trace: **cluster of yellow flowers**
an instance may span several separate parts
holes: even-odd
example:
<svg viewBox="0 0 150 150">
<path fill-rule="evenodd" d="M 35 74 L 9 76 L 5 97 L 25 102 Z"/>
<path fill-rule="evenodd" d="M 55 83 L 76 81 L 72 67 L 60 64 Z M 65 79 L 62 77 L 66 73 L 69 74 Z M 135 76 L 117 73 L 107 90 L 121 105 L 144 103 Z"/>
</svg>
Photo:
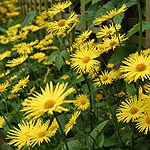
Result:
<svg viewBox="0 0 150 150">
<path fill-rule="evenodd" d="M 101 69 L 101 56 L 110 52 L 114 52 L 117 47 L 123 46 L 123 44 L 127 39 L 125 35 L 120 33 L 121 25 L 113 22 L 114 17 L 127 10 L 125 3 L 119 10 L 113 10 L 104 15 L 94 20 L 94 25 L 99 26 L 99 30 L 96 34 L 96 38 L 102 41 L 98 42 L 94 39 L 90 39 L 90 35 L 92 34 L 92 28 L 84 31 L 73 39 L 71 34 L 79 21 L 78 15 L 73 11 L 69 14 L 68 18 L 64 18 L 63 13 L 72 3 L 68 0 L 67 1 L 54 4 L 46 11 L 39 13 L 34 22 L 27 26 L 23 27 L 19 24 L 16 24 L 8 28 L 4 35 L 0 35 L 0 44 L 4 46 L 4 47 L 10 45 L 7 49 L 4 48 L 0 53 L 0 79 L 2 79 L 0 83 L 0 93 L 4 100 L 0 103 L 7 108 L 4 111 L 6 115 L 1 116 L 0 121 L 0 128 L 4 128 L 9 113 L 15 105 L 18 105 L 19 113 L 22 115 L 17 122 L 18 124 L 18 128 L 15 127 L 7 132 L 7 137 L 10 141 L 9 144 L 16 146 L 20 150 L 25 146 L 34 147 L 44 142 L 48 143 L 53 135 L 54 137 L 59 128 L 66 136 L 76 123 L 83 111 L 95 109 L 95 103 L 99 103 L 99 100 L 107 99 L 108 95 L 104 92 L 110 88 L 104 88 L 108 85 L 115 84 L 120 80 L 128 84 L 139 82 L 137 96 L 125 92 L 121 88 L 119 93 L 112 95 L 120 98 L 125 97 L 125 101 L 117 102 L 119 106 L 116 112 L 116 116 L 119 122 L 136 122 L 136 128 L 141 132 L 148 133 L 150 129 L 150 121 L 149 96 L 150 83 L 148 82 L 150 73 L 150 54 L 149 49 L 131 54 L 123 60 L 121 65 L 116 67 L 114 64 L 105 62 L 105 69 Z M 65 122 L 64 128 L 62 128 L 59 121 L 58 114 L 67 114 L 68 111 L 72 116 Z M 7 14 L 9 11 L 2 7 L 2 1 L 0 4 L 0 10 L 9 17 L 13 17 L 17 15 L 18 7 L 14 7 L 12 15 Z M 84 90 L 80 88 L 82 83 L 78 85 L 74 84 L 79 80 L 87 82 L 87 85 Z M 100 89 L 101 93 L 97 93 L 92 98 L 90 94 L 93 89 Z M 102 25 L 102 23 L 107 20 L 112 20 L 109 25 Z M 6 102 L 13 99 L 17 100 L 7 105 Z M 7 0 L 4 4 L 8 4 Z M 67 74 L 67 68 L 69 73 Z"/>
</svg>

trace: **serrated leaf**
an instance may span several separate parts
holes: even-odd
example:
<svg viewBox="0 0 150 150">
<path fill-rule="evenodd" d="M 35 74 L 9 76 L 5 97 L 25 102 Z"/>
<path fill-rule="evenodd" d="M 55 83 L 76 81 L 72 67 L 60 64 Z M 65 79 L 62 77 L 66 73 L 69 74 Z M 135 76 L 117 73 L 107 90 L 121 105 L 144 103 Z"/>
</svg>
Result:
<svg viewBox="0 0 150 150">
<path fill-rule="evenodd" d="M 126 85 L 125 85 L 127 93 L 128 93 L 133 96 L 133 95 L 137 94 L 137 90 L 134 85 L 135 84 L 130 84 L 126 83 Z"/>
<path fill-rule="evenodd" d="M 133 35 L 137 32 L 138 32 L 140 28 L 139 23 L 135 25 L 128 31 L 127 36 L 127 38 L 131 37 Z M 150 21 L 143 21 L 142 24 L 142 32 L 148 29 L 150 29 Z"/>
<path fill-rule="evenodd" d="M 67 61 L 70 57 L 70 55 L 68 51 L 64 50 L 63 49 L 60 53 L 61 57 L 62 55 Z"/>
<path fill-rule="evenodd" d="M 60 70 L 64 63 L 64 61 L 61 55 L 59 55 L 56 57 L 55 64 L 57 69 Z"/>
<path fill-rule="evenodd" d="M 22 27 L 27 26 L 29 23 L 30 22 L 36 17 L 37 13 L 37 11 L 35 10 L 33 11 L 27 12 L 27 14 L 22 24 Z"/>
<path fill-rule="evenodd" d="M 53 61 L 54 61 L 59 54 L 61 52 L 57 51 L 53 51 L 55 52 L 52 52 L 50 56 L 49 55 L 46 61 L 52 62 Z"/>
</svg>

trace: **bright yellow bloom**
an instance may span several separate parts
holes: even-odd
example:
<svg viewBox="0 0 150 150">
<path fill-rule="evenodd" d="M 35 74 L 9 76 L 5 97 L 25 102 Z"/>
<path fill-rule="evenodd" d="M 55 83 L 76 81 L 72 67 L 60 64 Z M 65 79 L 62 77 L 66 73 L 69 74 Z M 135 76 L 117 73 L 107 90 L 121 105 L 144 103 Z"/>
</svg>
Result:
<svg viewBox="0 0 150 150">
<path fill-rule="evenodd" d="M 123 72 L 122 77 L 129 82 L 129 83 L 133 81 L 134 82 L 135 82 L 139 79 L 141 79 L 143 81 L 146 79 L 150 79 L 150 55 L 148 56 L 146 56 L 140 55 L 136 53 L 129 56 L 129 57 L 122 61 L 123 65 L 120 68 L 120 72 Z"/>
<path fill-rule="evenodd" d="M 103 74 L 99 75 L 99 77 L 94 80 L 96 86 L 98 86 L 110 84 L 115 80 L 117 79 L 117 72 L 114 70 L 110 70 L 112 71 L 105 70 L 104 72 L 100 72 Z"/>
<path fill-rule="evenodd" d="M 127 123 L 131 121 L 133 122 L 140 117 L 141 117 L 141 116 L 143 113 L 144 112 L 148 109 L 148 105 L 146 105 L 144 101 L 142 99 L 138 99 L 137 96 L 132 96 L 128 98 L 125 101 L 121 102 L 121 104 L 117 110 L 117 114 L 116 115 L 119 122 L 122 121 Z"/>
<path fill-rule="evenodd" d="M 99 52 L 96 50 L 95 46 L 91 45 L 87 43 L 86 44 L 80 45 L 77 50 L 76 50 L 74 54 L 71 55 L 71 67 L 75 69 L 78 73 L 82 74 L 83 73 L 93 73 L 95 68 L 100 65 L 99 61 L 94 58 L 96 58 L 100 57 L 99 56 Z"/>
<path fill-rule="evenodd" d="M 10 57 L 11 56 L 11 52 L 10 51 L 6 51 L 0 54 L 0 61 L 7 57 Z"/>
<path fill-rule="evenodd" d="M 9 85 L 9 83 L 7 81 L 6 83 L 0 84 L 0 92 L 2 92 L 6 90 L 6 89 Z"/>
<path fill-rule="evenodd" d="M 148 134 L 148 133 L 150 130 L 150 110 L 147 111 L 141 115 L 141 117 L 137 119 L 136 127 L 139 131 L 140 132 L 144 132 L 144 134 Z"/>
<path fill-rule="evenodd" d="M 78 111 L 74 113 L 69 121 L 69 123 L 65 125 L 65 127 L 64 131 L 66 135 L 67 135 L 70 130 L 72 129 L 74 124 L 76 124 L 76 121 L 79 116 L 81 112 L 79 111 Z"/>
<path fill-rule="evenodd" d="M 5 125 L 5 120 L 3 116 L 0 116 L 0 128 L 3 128 L 4 123 Z"/>
<path fill-rule="evenodd" d="M 47 57 L 45 53 L 41 52 L 39 52 L 35 53 L 32 57 L 31 55 L 30 58 L 35 59 L 39 60 L 37 61 L 40 62 L 46 59 Z"/>
<path fill-rule="evenodd" d="M 27 84 L 29 81 L 29 74 L 28 76 L 21 80 L 16 84 L 12 87 L 11 93 L 13 93 L 13 94 L 18 92 L 20 90 L 27 86 Z"/>
<path fill-rule="evenodd" d="M 113 35 L 121 29 L 121 25 L 120 24 L 116 24 L 115 26 L 112 24 L 111 24 L 108 26 L 104 25 L 103 27 L 100 27 L 100 31 L 97 32 L 96 35 L 97 38 L 100 38 L 108 36 Z"/>
<path fill-rule="evenodd" d="M 29 57 L 26 55 L 24 55 L 22 56 L 12 60 L 9 60 L 6 65 L 6 66 L 13 67 L 21 64 Z"/>
<path fill-rule="evenodd" d="M 70 32 L 74 27 L 77 23 L 79 19 L 78 18 L 77 14 L 74 12 L 72 12 L 68 18 L 69 19 L 61 19 L 57 21 L 51 22 L 50 21 L 47 25 L 47 29 L 49 33 L 51 33 L 59 35 L 65 34 L 66 32 Z"/>
<path fill-rule="evenodd" d="M 0 73 L 0 78 L 4 78 L 3 77 L 8 75 L 10 72 L 10 70 L 5 71 L 7 72 Z"/>
<path fill-rule="evenodd" d="M 41 88 L 42 94 L 35 92 L 37 93 L 33 94 L 34 96 L 35 97 L 30 97 L 27 99 L 22 103 L 23 107 L 22 111 L 25 112 L 26 118 L 33 118 L 35 119 L 41 116 L 46 112 L 47 112 L 52 115 L 53 115 L 53 112 L 57 112 L 61 113 L 63 111 L 68 111 L 68 109 L 61 106 L 62 104 L 66 103 L 70 103 L 73 101 L 65 100 L 65 98 L 73 92 L 76 90 L 74 88 L 70 88 L 67 90 L 66 90 L 68 83 L 61 83 L 63 84 L 57 83 L 57 84 L 54 91 L 53 83 L 51 81 L 49 85 L 47 82 L 45 89 L 45 90 Z"/>
<path fill-rule="evenodd" d="M 87 96 L 83 94 L 81 94 L 77 96 L 75 101 L 74 102 L 75 107 L 76 106 L 78 110 L 86 110 L 90 105 L 90 104 L 89 100 Z"/>
<path fill-rule="evenodd" d="M 65 74 L 60 78 L 63 80 L 65 80 L 69 78 L 69 75 Z"/>
<path fill-rule="evenodd" d="M 121 13 L 126 11 L 127 9 L 126 5 L 124 3 L 121 8 L 117 10 L 116 11 L 116 7 L 115 9 L 108 12 L 108 10 L 106 15 L 101 15 L 102 17 L 101 18 L 97 18 L 94 20 L 94 24 L 97 25 L 99 25 L 103 22 L 112 18 Z"/>
</svg>

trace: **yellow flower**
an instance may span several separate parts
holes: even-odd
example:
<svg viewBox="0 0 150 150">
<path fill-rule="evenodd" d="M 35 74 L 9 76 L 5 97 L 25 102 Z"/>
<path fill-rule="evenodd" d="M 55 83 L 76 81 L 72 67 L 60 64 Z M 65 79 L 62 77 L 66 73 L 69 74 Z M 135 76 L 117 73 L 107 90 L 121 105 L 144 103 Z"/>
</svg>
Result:
<svg viewBox="0 0 150 150">
<path fill-rule="evenodd" d="M 10 51 L 6 51 L 0 54 L 0 61 L 7 57 L 10 57 L 11 56 L 11 52 Z"/>
<path fill-rule="evenodd" d="M 96 96 L 95 100 L 97 101 L 95 102 L 98 102 L 104 99 L 104 94 L 102 93 L 98 93 Z"/>
<path fill-rule="evenodd" d="M 127 10 L 127 8 L 125 4 L 123 4 L 121 8 L 117 10 L 116 11 L 116 7 L 115 9 L 108 12 L 108 10 L 106 15 L 101 15 L 102 17 L 101 18 L 97 18 L 94 20 L 94 24 L 97 25 L 99 25 L 103 22 L 110 19 L 123 12 Z"/>
<path fill-rule="evenodd" d="M 16 93 L 21 89 L 22 89 L 27 86 L 27 84 L 29 81 L 29 74 L 28 76 L 21 80 L 16 84 L 12 87 L 11 93 L 14 93 L 12 94 Z"/>
<path fill-rule="evenodd" d="M 0 116 L 0 128 L 3 128 L 4 123 L 5 125 L 5 120 L 3 116 Z"/>
<path fill-rule="evenodd" d="M 31 55 L 30 58 L 35 59 L 39 60 L 37 61 L 40 62 L 46 59 L 47 57 L 45 53 L 41 52 L 39 52 L 35 53 L 32 57 Z"/>
<path fill-rule="evenodd" d="M 7 72 L 0 73 L 0 78 L 4 78 L 3 77 L 8 75 L 10 72 L 10 70 L 5 71 Z"/>
<path fill-rule="evenodd" d="M 65 127 L 64 131 L 66 135 L 67 135 L 69 131 L 74 127 L 72 126 L 76 124 L 76 121 L 79 116 L 81 112 L 79 111 L 78 111 L 74 113 L 69 121 L 70 122 L 66 124 Z"/>
<path fill-rule="evenodd" d="M 121 25 L 120 24 L 116 24 L 115 26 L 112 24 L 111 24 L 108 26 L 104 25 L 103 27 L 100 27 L 100 31 L 97 32 L 96 35 L 97 38 L 101 38 L 107 36 L 113 35 L 121 29 Z"/>
<path fill-rule="evenodd" d="M 2 92 L 6 90 L 6 89 L 9 85 L 9 83 L 7 81 L 6 83 L 0 84 L 0 92 Z"/>
<path fill-rule="evenodd" d="M 115 80 L 117 79 L 117 72 L 114 70 L 110 70 L 112 71 L 105 70 L 104 72 L 100 72 L 103 74 L 99 75 L 99 77 L 95 79 L 94 78 L 95 85 L 98 86 L 110 84 Z"/>
<path fill-rule="evenodd" d="M 78 110 L 86 110 L 90 105 L 90 104 L 89 100 L 87 96 L 83 94 L 81 94 L 77 96 L 75 101 L 74 102 L 75 107 L 76 106 Z"/>
<path fill-rule="evenodd" d="M 74 13 L 76 12 L 71 12 L 70 17 L 69 15 L 68 19 L 61 19 L 57 21 L 51 22 L 50 21 L 47 25 L 47 29 L 49 33 L 51 33 L 59 35 L 65 34 L 65 32 L 70 32 L 76 24 L 78 21 L 78 16 Z"/>
<path fill-rule="evenodd" d="M 41 116 L 46 112 L 47 112 L 52 115 L 53 115 L 53 112 L 57 112 L 61 113 L 63 111 L 68 111 L 68 109 L 61 106 L 62 104 L 66 103 L 70 103 L 73 101 L 65 100 L 65 96 L 66 97 L 76 90 L 74 88 L 70 88 L 67 90 L 66 90 L 68 83 L 64 84 L 63 82 L 62 84 L 58 83 L 57 84 L 54 91 L 53 83 L 51 81 L 49 85 L 47 82 L 45 89 L 45 90 L 41 88 L 42 94 L 35 92 L 37 93 L 33 94 L 34 96 L 35 97 L 30 97 L 28 98 L 22 103 L 23 107 L 22 111 L 25 112 L 26 118 L 33 118 L 35 119 Z"/>
<path fill-rule="evenodd" d="M 59 127 L 57 122 L 55 120 L 55 127 L 54 129 L 53 127 L 54 131 L 51 130 L 51 125 L 49 128 L 50 120 L 46 121 L 43 125 L 42 122 L 42 121 L 38 119 L 36 122 L 36 124 L 35 124 L 31 133 L 31 138 L 32 136 L 31 143 L 32 147 L 33 147 L 37 144 L 39 145 L 45 141 L 46 143 L 50 142 L 50 137 L 54 136 L 56 132 L 56 131 L 58 128 Z M 52 131 L 53 133 L 53 134 L 51 133 Z M 54 125 L 54 120 L 53 123 Z"/>
<path fill-rule="evenodd" d="M 115 66 L 114 65 L 113 63 L 109 63 L 107 66 L 107 68 L 111 69 Z"/>
<path fill-rule="evenodd" d="M 144 56 L 140 54 L 140 55 L 136 53 L 129 56 L 129 57 L 122 61 L 123 65 L 121 65 L 120 70 L 120 72 L 124 73 L 122 75 L 122 77 L 130 83 L 131 81 L 135 82 L 139 79 L 141 79 L 143 81 L 146 79 L 150 79 L 150 55 L 148 56 Z"/>
<path fill-rule="evenodd" d="M 12 60 L 9 60 L 6 65 L 6 66 L 13 67 L 21 64 L 29 57 L 26 55 L 24 55 L 22 56 Z"/>
<path fill-rule="evenodd" d="M 64 80 L 65 80 L 69 78 L 69 75 L 65 74 L 60 78 Z"/>
<path fill-rule="evenodd" d="M 145 113 L 141 114 L 141 117 L 137 119 L 136 123 L 136 127 L 139 131 L 140 132 L 144 132 L 144 134 L 148 134 L 148 133 L 150 130 L 150 110 L 146 111 Z"/>
<path fill-rule="evenodd" d="M 99 56 L 99 52 L 96 50 L 95 46 L 91 45 L 87 43 L 85 44 L 81 44 L 75 52 L 75 53 L 71 55 L 71 67 L 75 69 L 78 73 L 82 74 L 83 73 L 93 73 L 94 69 L 95 68 L 100 65 L 99 61 L 94 58 L 96 58 L 100 57 Z"/>
<path fill-rule="evenodd" d="M 138 99 L 137 96 L 132 96 L 128 98 L 125 101 L 121 102 L 121 104 L 117 110 L 117 111 L 116 115 L 119 122 L 122 121 L 127 123 L 131 121 L 133 122 L 140 117 L 141 117 L 141 116 L 143 113 L 144 112 L 148 109 L 148 105 L 146 105 L 142 99 Z"/>
</svg>

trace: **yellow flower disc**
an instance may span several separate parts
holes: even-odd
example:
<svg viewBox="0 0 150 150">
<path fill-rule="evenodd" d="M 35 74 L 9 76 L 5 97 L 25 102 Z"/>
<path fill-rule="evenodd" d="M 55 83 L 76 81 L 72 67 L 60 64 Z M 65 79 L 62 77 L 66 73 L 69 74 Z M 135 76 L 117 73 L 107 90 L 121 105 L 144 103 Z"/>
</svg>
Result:
<svg viewBox="0 0 150 150">
<path fill-rule="evenodd" d="M 146 119 L 146 123 L 149 124 L 150 124 L 150 117 L 147 117 Z"/>
<path fill-rule="evenodd" d="M 139 72 L 144 71 L 146 69 L 146 65 L 145 64 L 141 62 L 142 63 L 140 63 L 136 66 L 136 70 Z"/>
<path fill-rule="evenodd" d="M 137 113 L 138 111 L 138 109 L 134 107 L 133 106 L 130 110 L 130 113 L 133 114 Z"/>
<path fill-rule="evenodd" d="M 55 104 L 56 103 L 52 100 L 47 100 L 44 104 L 44 109 L 46 109 L 53 108 Z"/>
<path fill-rule="evenodd" d="M 46 132 L 44 131 L 42 131 L 38 133 L 38 137 L 40 138 L 45 136 L 46 134 Z"/>
<path fill-rule="evenodd" d="M 61 27 L 63 27 L 65 25 L 66 21 L 65 19 L 60 19 L 58 22 L 58 26 Z"/>
<path fill-rule="evenodd" d="M 90 57 L 88 56 L 83 57 L 82 59 L 84 63 L 88 63 L 90 61 Z"/>
</svg>

